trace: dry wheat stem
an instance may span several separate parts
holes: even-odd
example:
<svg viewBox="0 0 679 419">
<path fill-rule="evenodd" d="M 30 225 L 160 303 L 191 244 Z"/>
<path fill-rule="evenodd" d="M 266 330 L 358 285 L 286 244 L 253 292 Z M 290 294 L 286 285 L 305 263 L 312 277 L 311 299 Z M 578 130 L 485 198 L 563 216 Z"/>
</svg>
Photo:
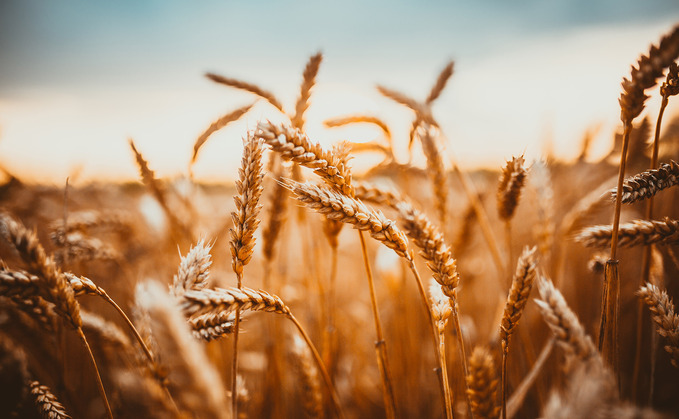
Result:
<svg viewBox="0 0 679 419">
<path fill-rule="evenodd" d="M 42 418 L 47 419 L 70 419 L 71 417 L 67 412 L 65 408 L 58 400 L 49 387 L 41 384 L 37 381 L 30 381 L 28 384 L 31 394 L 35 401 L 36 406 Z"/>
<path fill-rule="evenodd" d="M 660 88 L 662 100 L 656 124 L 653 145 L 653 149 L 650 167 L 652 171 L 658 167 L 659 142 L 662 119 L 667 106 L 669 96 L 675 95 L 679 93 L 679 67 L 676 63 L 672 63 L 668 72 L 666 80 Z M 635 357 L 633 375 L 632 399 L 636 400 L 636 392 L 638 388 L 638 381 L 641 365 L 642 340 L 644 320 L 643 313 L 643 301 L 638 301 Z M 642 273 L 641 284 L 649 283 L 651 267 L 653 246 L 646 246 L 642 259 Z M 645 210 L 645 219 L 650 221 L 653 217 L 654 201 L 654 194 L 650 194 Z M 659 171 L 663 169 L 679 169 L 679 165 L 671 160 L 669 164 L 665 163 L 658 168 Z M 666 180 L 665 170 L 658 173 L 659 177 Z M 652 370 L 651 377 L 651 383 L 653 383 L 654 370 Z M 676 174 L 679 170 L 671 170 Z M 652 182 L 654 185 L 660 182 Z"/>
<path fill-rule="evenodd" d="M 79 277 L 71 273 L 64 273 L 74 291 L 76 296 L 85 295 L 92 295 L 99 296 L 112 306 L 120 315 L 126 323 L 134 335 L 149 361 L 153 364 L 156 364 L 150 350 L 134 325 L 127 315 L 111 297 L 107 293 L 104 289 L 96 285 L 91 279 L 81 276 Z"/>
<path fill-rule="evenodd" d="M 555 338 L 551 337 L 545 345 L 535 362 L 528 373 L 514 391 L 507 403 L 507 417 L 511 419 L 516 415 L 527 395 L 529 390 L 535 382 L 538 376 L 550 355 L 554 346 Z"/>
<path fill-rule="evenodd" d="M 237 310 L 266 311 L 285 315 L 293 322 L 309 347 L 331 395 L 339 416 L 344 417 L 335 389 L 320 356 L 302 326 L 292 314 L 290 310 L 280 298 L 263 291 L 256 291 L 243 286 L 242 288 L 189 290 L 181 298 L 180 306 L 186 317 L 195 318 L 200 315 L 212 314 L 223 316 L 230 314 Z"/>
<path fill-rule="evenodd" d="M 510 338 L 519 321 L 529 297 L 536 274 L 536 269 L 537 265 L 536 258 L 537 247 L 530 248 L 526 247 L 519 258 L 505 307 L 500 328 L 500 334 L 502 349 L 501 383 L 502 401 L 502 418 L 506 419 L 507 415 L 506 401 L 507 393 L 507 387 L 506 366 L 509 349 Z"/>
<path fill-rule="evenodd" d="M 99 391 L 102 398 L 109 418 L 113 419 L 113 415 L 111 409 L 102 380 L 100 374 L 97 364 L 89 344 L 83 332 L 81 326 L 76 329 L 78 335 L 88 351 L 89 357 L 91 361 L 94 368 Z"/>
<path fill-rule="evenodd" d="M 365 240 L 361 231 L 359 229 L 359 235 L 362 251 L 370 292 L 371 304 L 376 332 L 377 341 L 375 343 L 375 348 L 377 356 L 378 364 L 381 376 L 386 415 L 387 419 L 395 419 L 397 410 L 391 375 L 388 360 L 387 351 L 378 310 L 373 278 L 366 247 Z"/>
<path fill-rule="evenodd" d="M 499 417 L 500 411 L 500 407 L 496 405 L 498 381 L 496 374 L 492 356 L 487 348 L 476 346 L 470 359 L 470 364 L 469 373 L 465 375 L 467 386 L 468 399 L 470 400 L 473 417 L 479 419 L 495 419 Z"/>
<path fill-rule="evenodd" d="M 309 101 L 311 94 L 311 90 L 315 84 L 315 80 L 323 57 L 321 52 L 319 52 L 312 56 L 311 56 L 303 72 L 303 80 L 300 89 L 300 95 L 296 103 L 294 116 L 290 119 L 295 128 L 303 129 L 305 124 L 304 114 L 309 106 Z"/>
<path fill-rule="evenodd" d="M 284 180 L 283 184 L 295 195 L 297 199 L 308 207 L 332 219 L 353 225 L 356 229 L 369 232 L 371 236 L 393 250 L 400 256 L 407 260 L 411 257 L 407 253 L 407 239 L 404 233 L 398 229 L 393 221 L 386 219 L 381 212 L 372 210 L 359 200 L 340 194 L 329 188 L 309 183 L 300 183 L 290 180 Z"/>
<path fill-rule="evenodd" d="M 329 151 L 323 149 L 318 143 L 313 143 L 302 131 L 283 125 L 277 125 L 270 122 L 260 122 L 255 133 L 256 138 L 262 138 L 267 145 L 274 151 L 280 154 L 284 159 L 289 160 L 314 170 L 316 174 L 322 177 L 327 183 L 350 197 L 354 195 L 353 187 L 351 183 L 351 175 L 349 169 L 340 158 Z"/>
<path fill-rule="evenodd" d="M 239 80 L 225 77 L 211 73 L 207 73 L 206 77 L 217 83 L 249 92 L 258 96 L 266 100 L 280 111 L 284 112 L 282 106 L 272 93 L 263 89 L 256 85 Z"/>
<path fill-rule="evenodd" d="M 667 343 L 664 348 L 670 354 L 672 365 L 679 368 L 679 315 L 675 311 L 673 303 L 665 291 L 661 291 L 658 287 L 647 282 L 646 285 L 641 287 L 637 292 L 637 294 L 649 308 L 653 320 L 657 326 L 657 333 L 665 338 Z"/>
<path fill-rule="evenodd" d="M 679 242 L 679 220 L 666 219 L 662 221 L 656 220 L 636 220 L 620 225 L 618 235 L 619 239 L 618 244 L 619 247 L 628 247 L 658 243 L 663 244 L 674 244 Z M 606 248 L 611 242 L 611 238 L 614 231 L 610 225 L 599 225 L 586 228 L 579 232 L 575 239 L 589 247 L 595 247 Z"/>
<path fill-rule="evenodd" d="M 236 182 L 236 188 L 238 193 L 234 198 L 236 211 L 232 213 L 233 227 L 230 231 L 230 245 L 232 260 L 232 267 L 237 276 L 237 285 L 240 290 L 242 286 L 243 268 L 252 259 L 255 243 L 254 234 L 259 224 L 258 214 L 261 208 L 259 202 L 262 192 L 263 171 L 262 160 L 263 142 L 260 138 L 251 137 L 244 141 L 244 147 L 242 161 L 239 171 L 239 178 Z M 237 395 L 239 325 L 240 319 L 240 309 L 236 307 L 234 320 L 232 378 L 232 394 Z M 232 400 L 232 417 L 237 419 L 238 399 L 234 396 Z"/>
<path fill-rule="evenodd" d="M 498 273 L 501 274 L 505 269 L 495 236 L 489 222 L 488 217 L 476 191 L 465 173 L 463 173 L 455 162 L 452 162 L 453 171 L 456 173 L 470 202 L 473 207 L 482 232 L 485 240 L 488 246 Z M 498 286 L 501 287 L 503 285 L 498 276 Z"/>
<path fill-rule="evenodd" d="M 197 139 L 194 145 L 192 157 L 190 163 L 190 167 L 196 162 L 199 151 L 211 135 L 225 127 L 230 123 L 238 120 L 254 106 L 254 104 L 249 104 L 233 111 L 221 117 L 212 123 Z"/>
</svg>

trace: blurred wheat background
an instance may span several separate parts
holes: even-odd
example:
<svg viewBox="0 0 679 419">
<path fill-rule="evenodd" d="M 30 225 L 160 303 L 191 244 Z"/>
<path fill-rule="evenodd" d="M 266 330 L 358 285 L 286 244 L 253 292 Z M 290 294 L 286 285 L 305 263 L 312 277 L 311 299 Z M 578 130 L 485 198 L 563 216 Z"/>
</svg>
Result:
<svg viewBox="0 0 679 419">
<path fill-rule="evenodd" d="M 671 299 L 679 294 L 677 195 L 679 132 L 675 94 L 679 93 L 679 7 L 670 1 L 645 2 L 477 2 L 473 5 L 441 2 L 202 3 L 147 2 L 106 5 L 76 1 L 59 4 L 5 1 L 0 8 L 0 318 L 0 417 L 266 418 L 271 417 L 504 418 L 679 417 L 679 319 Z"/>
</svg>

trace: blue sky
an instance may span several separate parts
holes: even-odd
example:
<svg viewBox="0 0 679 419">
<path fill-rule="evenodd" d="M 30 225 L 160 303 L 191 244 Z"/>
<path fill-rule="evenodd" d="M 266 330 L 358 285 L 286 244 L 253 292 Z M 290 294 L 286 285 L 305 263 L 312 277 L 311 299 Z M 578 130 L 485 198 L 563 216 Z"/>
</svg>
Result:
<svg viewBox="0 0 679 419">
<path fill-rule="evenodd" d="M 620 80 L 641 52 L 679 21 L 679 2 L 666 0 L 634 1 L 399 1 L 233 2 L 121 1 L 117 2 L 2 0 L 0 10 L 0 162 L 15 171 L 42 169 L 41 179 L 57 179 L 80 166 L 88 176 L 104 176 L 113 171 L 123 176 L 135 177 L 126 137 L 133 136 L 149 159 L 166 175 L 183 171 L 194 139 L 214 118 L 251 100 L 250 96 L 211 84 L 201 76 L 208 70 L 253 81 L 275 92 L 287 107 L 293 106 L 305 60 L 318 49 L 326 55 L 318 80 L 316 105 L 325 104 L 329 114 L 311 109 L 320 118 L 355 110 L 375 113 L 394 123 L 397 133 L 406 129 L 410 114 L 374 93 L 377 82 L 423 98 L 439 71 L 449 58 L 456 60 L 456 72 L 449 87 L 434 110 L 449 140 L 449 148 L 462 163 L 496 165 L 525 149 L 538 156 L 541 141 L 549 134 L 566 155 L 589 125 L 601 123 L 610 130 L 615 128 Z M 240 142 L 221 138 L 230 146 L 214 145 L 198 169 L 207 177 L 234 176 L 223 165 L 237 164 Z M 222 137 L 239 137 L 268 110 L 254 110 L 248 120 Z M 310 124 L 309 130 L 324 138 L 333 136 Z M 59 164 L 48 158 L 64 152 Z M 477 144 L 498 152 L 490 155 Z M 44 151 L 44 158 L 32 152 L 37 149 Z"/>
</svg>

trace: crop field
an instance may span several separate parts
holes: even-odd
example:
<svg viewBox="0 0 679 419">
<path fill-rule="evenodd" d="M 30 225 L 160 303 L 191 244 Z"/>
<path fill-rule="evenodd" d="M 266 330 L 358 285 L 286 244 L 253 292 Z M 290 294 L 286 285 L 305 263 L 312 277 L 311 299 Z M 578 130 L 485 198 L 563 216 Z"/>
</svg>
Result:
<svg viewBox="0 0 679 419">
<path fill-rule="evenodd" d="M 348 126 L 364 125 L 377 134 L 371 142 L 339 141 L 327 147 L 305 133 L 305 118 L 324 55 L 314 54 L 304 66 L 295 109 L 284 108 L 276 95 L 260 87 L 267 80 L 239 80 L 226 74 L 206 74 L 218 89 L 240 90 L 269 105 L 272 116 L 234 135 L 243 144 L 241 166 L 227 168 L 236 183 L 204 183 L 192 170 L 214 133 L 241 119 L 252 106 L 232 110 L 208 126 L 196 140 L 184 177 L 162 178 L 134 139 L 129 140 L 130 158 L 139 168 L 138 182 L 41 185 L 4 170 L 0 207 L 0 417 L 97 418 L 632 418 L 679 417 L 679 317 L 671 300 L 679 294 L 679 195 L 679 117 L 663 111 L 679 92 L 679 25 L 643 50 L 622 83 L 620 98 L 621 124 L 606 157 L 590 158 L 591 137 L 572 139 L 580 155 L 568 161 L 553 153 L 529 162 L 522 146 L 494 170 L 464 168 L 447 152 L 446 137 L 436 115 L 436 103 L 456 69 L 451 60 L 418 98 L 403 94 L 398 86 L 377 86 L 386 106 L 404 106 L 413 118 L 409 132 L 395 132 L 377 113 L 339 115 L 323 123 L 340 137 Z M 395 143 L 406 144 L 410 155 L 419 154 L 423 164 L 394 153 Z M 352 162 L 370 155 L 370 169 L 352 172 Z M 646 105 L 647 97 L 661 97 L 660 109 Z"/>
</svg>

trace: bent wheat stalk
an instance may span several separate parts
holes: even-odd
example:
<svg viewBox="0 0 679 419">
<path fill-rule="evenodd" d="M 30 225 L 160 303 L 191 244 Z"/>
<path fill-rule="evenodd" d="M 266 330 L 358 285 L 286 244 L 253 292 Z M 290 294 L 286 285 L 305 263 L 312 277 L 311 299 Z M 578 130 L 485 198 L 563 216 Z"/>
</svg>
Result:
<svg viewBox="0 0 679 419">
<path fill-rule="evenodd" d="M 290 309 L 279 297 L 263 291 L 258 291 L 245 287 L 240 288 L 189 290 L 181 297 L 180 305 L 186 317 L 193 317 L 210 313 L 219 313 L 219 315 L 226 315 L 240 310 L 261 311 L 277 313 L 285 316 L 292 321 L 309 348 L 320 371 L 337 412 L 340 417 L 344 418 L 344 414 L 335 389 L 328 373 L 318 352 L 303 327 L 293 315 Z"/>
<path fill-rule="evenodd" d="M 230 244 L 232 259 L 232 267 L 237 276 L 237 287 L 242 288 L 243 268 L 251 260 L 255 243 L 254 234 L 259 224 L 258 214 L 261 208 L 259 202 L 262 192 L 263 171 L 262 166 L 262 154 L 263 144 L 261 140 L 252 137 L 244 142 L 244 148 L 240 175 L 236 185 L 238 195 L 234 196 L 236 211 L 232 213 L 233 227 L 230 231 Z M 238 366 L 238 345 L 240 312 L 237 308 L 235 313 L 234 330 L 232 376 L 232 395 L 238 394 L 237 386 Z M 232 400 L 232 417 L 237 419 L 238 398 L 234 396 Z"/>
<path fill-rule="evenodd" d="M 537 247 L 530 248 L 526 247 L 519 258 L 514 276 L 505 307 L 500 329 L 500 335 L 502 347 L 501 383 L 502 399 L 502 415 L 503 419 L 507 419 L 507 379 L 506 375 L 507 365 L 507 359 L 509 352 L 510 342 L 510 338 L 519 321 L 529 297 L 536 274 L 536 253 Z"/>
</svg>

